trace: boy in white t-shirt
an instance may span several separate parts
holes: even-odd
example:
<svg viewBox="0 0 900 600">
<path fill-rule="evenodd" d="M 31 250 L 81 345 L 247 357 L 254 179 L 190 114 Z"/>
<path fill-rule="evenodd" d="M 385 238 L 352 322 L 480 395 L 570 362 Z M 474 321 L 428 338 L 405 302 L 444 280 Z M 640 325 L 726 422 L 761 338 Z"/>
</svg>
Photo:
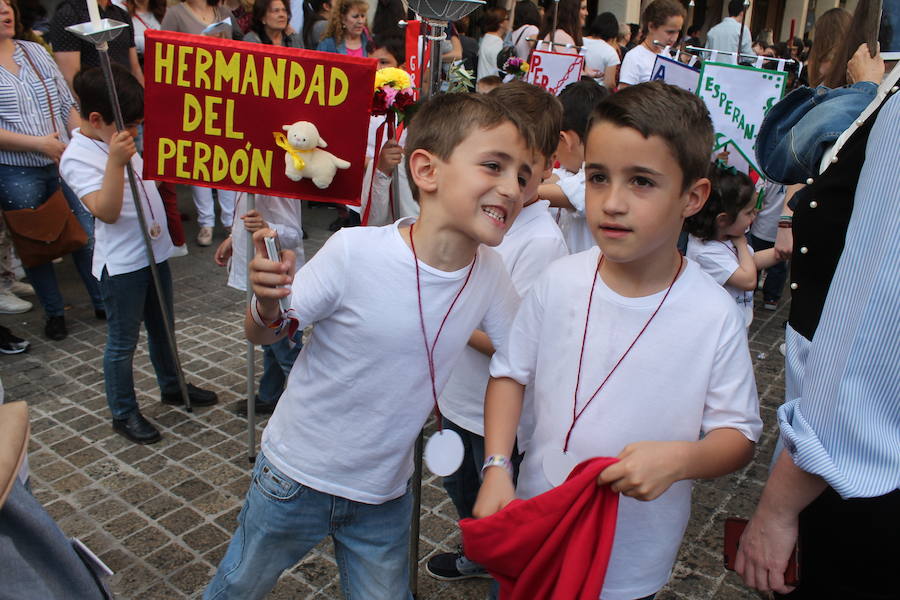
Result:
<svg viewBox="0 0 900 600">
<path fill-rule="evenodd" d="M 520 214 L 496 249 L 509 273 L 518 294 L 523 296 L 548 264 L 569 253 L 562 234 L 548 210 L 549 203 L 538 199 L 537 190 L 542 178 L 550 176 L 551 161 L 557 147 L 562 119 L 562 107 L 558 99 L 541 88 L 517 80 L 502 85 L 489 95 L 521 114 L 523 119 L 532 121 L 539 152 L 532 167 L 532 175 L 524 195 L 526 201 Z M 489 362 L 494 350 L 483 331 L 476 330 L 455 367 L 439 400 L 444 426 L 459 433 L 464 442 L 465 452 L 463 463 L 456 472 L 443 478 L 443 485 L 454 504 L 460 519 L 470 518 L 480 484 L 480 472 L 484 459 L 483 441 L 484 405 L 484 391 L 489 378 Z M 482 567 L 466 558 L 463 552 L 435 554 L 426 564 L 426 571 L 439 580 L 456 580 L 489 576 Z"/>
<path fill-rule="evenodd" d="M 504 343 L 519 300 L 500 257 L 493 251 L 521 209 L 523 192 L 532 174 L 533 138 L 525 121 L 491 97 L 449 93 L 429 100 L 410 122 L 405 162 L 422 212 L 417 220 L 405 218 L 390 226 L 342 229 L 293 277 L 292 254 L 285 250 L 281 263 L 264 259 L 264 229 L 253 234 L 258 253 L 249 266 L 255 297 L 245 321 L 246 337 L 255 343 L 270 344 L 286 334 L 292 317 L 315 328 L 290 374 L 286 388 L 263 434 L 262 447 L 235 535 L 204 598 L 262 599 L 272 588 L 283 570 L 292 566 L 329 534 L 333 538 L 345 596 L 375 600 L 409 599 L 407 558 L 412 499 L 408 481 L 413 472 L 413 446 L 453 367 L 476 328 L 481 326 L 495 346 Z M 282 316 L 278 299 L 290 296 L 291 310 Z"/>
<path fill-rule="evenodd" d="M 554 177 L 540 186 L 538 194 L 541 199 L 548 200 L 554 211 L 554 216 L 564 236 L 570 253 L 577 253 L 593 247 L 595 243 L 585 220 L 584 207 L 584 173 L 583 168 L 585 134 L 590 116 L 595 107 L 610 93 L 608 89 L 592 80 L 581 80 L 566 87 L 559 96 L 563 109 L 563 120 L 555 157 L 561 165 L 553 173 Z"/>
<path fill-rule="evenodd" d="M 126 181 L 125 165 L 130 161 L 137 180 L 137 185 L 171 325 L 174 329 L 171 274 L 167 262 L 173 248 L 166 225 L 165 211 L 155 183 L 142 180 L 142 160 L 136 152 L 134 139 L 143 116 L 143 88 L 127 70 L 113 65 L 114 80 L 125 115 L 126 131 L 117 132 L 104 78 L 100 67 L 80 72 L 72 83 L 79 100 L 82 126 L 76 130 L 60 161 L 60 174 L 95 218 L 95 239 L 92 274 L 98 279 L 107 315 L 107 341 L 104 353 L 104 375 L 106 395 L 113 419 L 113 429 L 131 441 L 145 445 L 162 439 L 159 430 L 143 417 L 138 407 L 133 380 L 133 360 L 142 321 L 147 331 L 149 355 L 155 371 L 163 403 L 177 405 L 183 402 L 179 387 L 175 358 L 171 353 L 156 289 L 153 282 L 130 186 Z M 208 406 L 217 403 L 216 394 L 188 384 L 191 406 Z"/>
<path fill-rule="evenodd" d="M 644 35 L 642 43 L 631 49 L 623 58 L 619 76 L 619 89 L 645 82 L 650 80 L 657 55 L 662 51 L 664 47 L 674 45 L 681 31 L 686 12 L 681 3 L 674 0 L 655 0 L 645 8 L 641 18 Z"/>
<path fill-rule="evenodd" d="M 588 220 L 600 248 L 561 259 L 548 268 L 521 305 L 507 343 L 493 357 L 485 407 L 485 477 L 474 512 L 479 518 L 495 513 L 517 496 L 527 499 L 558 486 L 577 463 L 596 456 L 616 456 L 620 460 L 603 471 L 597 481 L 621 493 L 614 544 L 601 596 L 602 600 L 632 600 L 654 594 L 667 582 L 690 514 L 691 479 L 719 477 L 746 465 L 761 431 L 754 377 L 744 327 L 728 295 L 695 264 L 682 258 L 675 246 L 685 218 L 701 208 L 710 190 L 705 177 L 713 131 L 706 107 L 695 95 L 657 81 L 622 90 L 599 105 L 592 119 L 586 142 L 586 207 Z M 515 489 L 507 469 L 526 385 L 534 389 L 535 425 Z"/>
</svg>

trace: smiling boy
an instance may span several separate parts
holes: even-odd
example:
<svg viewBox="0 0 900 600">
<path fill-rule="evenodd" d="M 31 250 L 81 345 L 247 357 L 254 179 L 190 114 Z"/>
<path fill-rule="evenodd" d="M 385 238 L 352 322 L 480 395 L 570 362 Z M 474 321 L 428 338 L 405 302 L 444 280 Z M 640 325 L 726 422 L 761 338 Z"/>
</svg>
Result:
<svg viewBox="0 0 900 600">
<path fill-rule="evenodd" d="M 713 135 L 708 113 L 699 98 L 675 87 L 655 82 L 627 88 L 602 102 L 593 114 L 586 141 L 586 218 L 599 247 L 561 259 L 548 268 L 523 301 L 506 344 L 493 357 L 485 408 L 485 477 L 474 512 L 480 518 L 502 509 L 513 497 L 530 498 L 561 484 L 575 464 L 595 456 L 616 456 L 620 460 L 602 472 L 598 481 L 621 493 L 615 538 L 601 598 L 605 600 L 630 600 L 653 596 L 667 581 L 690 514 L 691 479 L 718 477 L 746 465 L 761 430 L 754 379 L 743 324 L 726 292 L 697 266 L 677 253 L 676 243 L 684 219 L 701 208 L 710 190 L 705 174 Z M 520 471 L 517 490 L 502 465 L 512 449 L 526 384 L 533 389 L 534 430 Z"/>
<path fill-rule="evenodd" d="M 489 247 L 498 245 L 522 207 L 522 196 L 535 162 L 532 139 L 524 122 L 495 100 L 482 96 L 450 94 L 433 98 L 421 108 L 409 126 L 406 149 L 411 188 L 422 209 L 418 219 L 406 218 L 390 226 L 344 229 L 334 235 L 294 277 L 292 253 L 285 251 L 281 262 L 266 260 L 263 239 L 271 230 L 254 233 L 257 253 L 249 268 L 256 297 L 245 321 L 246 336 L 255 343 L 270 344 L 286 334 L 278 299 L 290 295 L 291 311 L 303 326 L 315 323 L 313 334 L 296 361 L 285 390 L 267 426 L 236 533 L 204 598 L 246 600 L 266 596 L 283 570 L 291 567 L 326 536 L 332 536 L 345 597 L 379 600 L 408 599 L 408 544 L 412 499 L 408 481 L 413 471 L 413 445 L 474 328 L 483 328 L 495 346 L 504 343 L 519 300 L 500 257 Z"/>
</svg>

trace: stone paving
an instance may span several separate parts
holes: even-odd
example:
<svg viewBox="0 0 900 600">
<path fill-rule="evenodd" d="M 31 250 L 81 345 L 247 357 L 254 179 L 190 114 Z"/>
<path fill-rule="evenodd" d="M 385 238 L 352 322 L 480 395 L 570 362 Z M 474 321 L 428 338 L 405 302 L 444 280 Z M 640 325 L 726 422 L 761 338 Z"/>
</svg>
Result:
<svg viewBox="0 0 900 600">
<path fill-rule="evenodd" d="M 180 355 L 189 381 L 218 392 L 220 404 L 190 413 L 161 404 L 143 336 L 135 361 L 135 381 L 142 412 L 160 427 L 164 440 L 152 446 L 133 445 L 112 431 L 104 394 L 102 355 L 105 338 L 104 322 L 96 320 L 70 260 L 56 266 L 62 290 L 71 307 L 66 313 L 70 336 L 60 343 L 43 339 L 43 315 L 38 307 L 24 315 L 0 315 L 0 322 L 33 343 L 29 353 L 0 357 L 0 373 L 8 400 L 28 400 L 32 430 L 30 449 L 31 481 L 35 494 L 68 535 L 79 537 L 116 572 L 109 582 L 120 599 L 161 600 L 199 597 L 226 549 L 249 481 L 247 421 L 232 414 L 230 406 L 244 397 L 246 344 L 242 338 L 243 294 L 225 287 L 225 272 L 214 265 L 212 255 L 223 234 L 218 229 L 213 247 L 200 249 L 193 242 L 197 224 L 186 222 L 190 255 L 170 261 L 174 278 L 176 325 Z M 722 522 L 726 516 L 749 516 L 764 482 L 776 435 L 775 411 L 784 394 L 784 362 L 777 348 L 782 341 L 786 306 L 773 313 L 760 310 L 749 334 L 766 429 L 753 463 L 732 476 L 695 484 L 692 518 L 671 581 L 657 599 L 754 599 L 760 596 L 744 588 L 736 576 L 722 569 Z M 483 599 L 488 586 L 482 579 L 450 584 L 434 581 L 424 571 L 424 561 L 435 552 L 455 550 L 459 542 L 454 509 L 437 479 L 426 472 L 422 493 L 419 599 Z M 326 541 L 281 578 L 270 599 L 342 598 L 330 542 Z M 329 236 L 326 226 L 334 217 L 333 209 L 305 209 L 306 251 L 309 257 Z M 181 208 L 193 214 L 189 200 Z"/>
</svg>

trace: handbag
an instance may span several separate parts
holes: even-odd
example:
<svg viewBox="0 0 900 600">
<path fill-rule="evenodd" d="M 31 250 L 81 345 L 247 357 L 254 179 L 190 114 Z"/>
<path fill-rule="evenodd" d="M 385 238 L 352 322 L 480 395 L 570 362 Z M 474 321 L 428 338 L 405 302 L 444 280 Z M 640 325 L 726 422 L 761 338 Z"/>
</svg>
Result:
<svg viewBox="0 0 900 600">
<path fill-rule="evenodd" d="M 8 227 L 13 245 L 24 267 L 36 267 L 77 250 L 87 244 L 87 235 L 69 206 L 62 189 L 61 184 L 54 193 L 37 208 L 27 208 L 3 211 L 4 218 Z M 22 47 L 23 52 L 29 64 L 40 80 L 46 92 L 54 130 L 58 132 L 52 101 L 47 84 L 26 50 Z"/>
</svg>

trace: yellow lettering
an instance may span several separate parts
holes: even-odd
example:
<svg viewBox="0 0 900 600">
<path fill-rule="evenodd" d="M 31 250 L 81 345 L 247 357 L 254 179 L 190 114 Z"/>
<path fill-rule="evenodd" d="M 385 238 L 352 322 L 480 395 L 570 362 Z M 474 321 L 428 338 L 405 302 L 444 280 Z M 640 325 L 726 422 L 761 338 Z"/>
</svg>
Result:
<svg viewBox="0 0 900 600">
<path fill-rule="evenodd" d="M 202 116 L 202 110 L 199 102 L 193 94 L 186 93 L 184 99 L 183 121 L 182 130 L 186 132 L 190 132 L 196 130 L 200 124 Z"/>
<path fill-rule="evenodd" d="M 188 140 L 177 140 L 177 147 L 176 170 L 176 176 L 180 178 L 189 179 L 191 174 L 185 169 L 185 164 L 187 160 L 187 147 L 192 143 Z"/>
<path fill-rule="evenodd" d="M 164 81 L 167 84 L 171 84 L 172 78 L 172 71 L 174 59 L 174 46 L 171 44 L 164 44 L 160 42 L 155 42 L 155 82 L 159 83 Z"/>
<path fill-rule="evenodd" d="M 237 93 L 240 76 L 240 55 L 237 51 L 233 53 L 227 62 L 221 50 L 216 50 L 215 55 L 215 77 L 213 89 L 216 91 L 222 91 L 224 83 L 230 81 L 232 93 Z"/>
<path fill-rule="evenodd" d="M 212 54 L 206 49 L 198 47 L 196 50 L 196 59 L 194 77 L 194 87 L 205 89 L 210 89 L 211 85 L 210 79 L 207 72 L 212 65 L 213 61 Z"/>
<path fill-rule="evenodd" d="M 277 59 L 274 67 L 271 57 L 264 57 L 264 63 L 262 86 L 262 96 L 265 97 L 272 95 L 279 99 L 284 99 L 284 84 L 286 60 L 282 58 Z"/>
<path fill-rule="evenodd" d="M 317 65 L 314 70 L 310 83 L 306 98 L 304 101 L 305 104 L 309 104 L 314 93 L 318 96 L 318 103 L 321 107 L 325 105 L 325 92 L 324 69 L 324 65 Z"/>
<path fill-rule="evenodd" d="M 176 85 L 182 87 L 190 87 L 190 82 L 186 80 L 185 75 L 188 68 L 187 56 L 193 53 L 195 47 L 184 45 L 178 47 L 178 54 L 177 77 Z"/>
<path fill-rule="evenodd" d="M 225 136 L 230 139 L 244 139 L 244 132 L 234 131 L 234 100 L 228 99 L 225 103 Z"/>
<path fill-rule="evenodd" d="M 210 173 L 206 163 L 208 162 L 211 155 L 211 150 L 209 146 L 202 142 L 194 142 L 194 161 L 192 173 L 192 179 L 206 181 L 210 181 Z"/>
<path fill-rule="evenodd" d="M 287 99 L 293 99 L 299 97 L 302 93 L 305 86 L 305 72 L 301 64 L 296 62 L 291 62 L 290 67 L 290 71 L 288 87 Z"/>
<path fill-rule="evenodd" d="M 237 184 L 243 184 L 247 178 L 249 171 L 249 158 L 246 150 L 241 148 L 232 153 L 230 165 L 230 175 L 233 182 Z M 250 145 L 248 141 L 247 146 Z"/>
<path fill-rule="evenodd" d="M 160 138 L 159 141 L 157 163 L 157 175 L 163 175 L 165 171 L 165 162 L 174 156 L 176 151 L 176 146 L 172 139 L 166 138 Z"/>
<path fill-rule="evenodd" d="M 213 160 L 212 181 L 217 182 L 223 180 L 228 174 L 228 157 L 224 150 L 220 146 L 216 145 L 213 149 Z"/>
<path fill-rule="evenodd" d="M 341 69 L 333 67 L 330 73 L 329 98 L 328 106 L 336 106 L 342 104 L 346 99 L 349 89 L 348 80 L 346 75 Z M 336 91 L 337 84 L 340 84 L 340 91 Z"/>
<path fill-rule="evenodd" d="M 273 153 L 271 150 L 267 150 L 264 155 L 260 150 L 254 148 L 252 152 L 250 181 L 250 185 L 257 186 L 260 175 L 263 181 L 262 186 L 267 188 L 271 186 L 271 177 Z"/>
<path fill-rule="evenodd" d="M 252 85 L 254 95 L 259 96 L 259 85 L 255 62 L 253 55 L 248 54 L 243 77 L 243 84 L 240 91 L 241 95 L 246 95 L 248 86 Z"/>
<path fill-rule="evenodd" d="M 213 135 L 217 136 L 221 135 L 221 129 L 215 126 L 215 123 L 218 118 L 218 113 L 215 108 L 217 105 L 221 104 L 223 100 L 221 97 L 211 96 L 205 96 L 204 134 L 209 135 Z"/>
</svg>

